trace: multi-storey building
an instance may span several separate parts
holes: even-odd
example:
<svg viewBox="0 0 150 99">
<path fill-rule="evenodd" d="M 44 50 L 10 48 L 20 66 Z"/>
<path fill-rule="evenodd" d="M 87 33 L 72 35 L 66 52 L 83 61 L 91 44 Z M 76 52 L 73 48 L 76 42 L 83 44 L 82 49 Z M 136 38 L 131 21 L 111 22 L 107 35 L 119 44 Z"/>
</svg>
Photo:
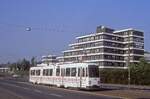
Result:
<svg viewBox="0 0 150 99">
<path fill-rule="evenodd" d="M 58 62 L 57 57 L 58 56 L 52 55 L 48 55 L 46 56 L 42 56 L 42 61 L 41 59 L 42 63 L 49 64 L 54 64 Z"/>
<path fill-rule="evenodd" d="M 76 42 L 72 44 L 69 44 L 70 48 L 69 50 L 63 51 L 64 57 L 64 61 L 65 63 L 70 62 L 93 62 L 99 64 L 100 68 L 125 68 L 127 67 L 129 63 L 135 63 L 139 62 L 139 59 L 144 56 L 144 33 L 142 32 L 131 28 L 127 29 L 120 30 L 116 30 L 102 26 L 98 26 L 96 30 L 96 33 L 93 33 L 88 35 L 77 37 L 76 38 Z"/>
</svg>

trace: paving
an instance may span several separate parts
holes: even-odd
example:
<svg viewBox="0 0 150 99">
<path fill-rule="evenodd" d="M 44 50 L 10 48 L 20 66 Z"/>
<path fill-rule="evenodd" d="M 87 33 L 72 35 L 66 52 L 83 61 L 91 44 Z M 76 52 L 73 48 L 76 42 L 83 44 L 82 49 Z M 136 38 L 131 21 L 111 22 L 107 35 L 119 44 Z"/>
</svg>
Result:
<svg viewBox="0 0 150 99">
<path fill-rule="evenodd" d="M 117 97 L 108 96 L 104 95 L 100 95 L 90 94 L 89 93 L 76 91 L 66 90 L 58 88 L 51 88 L 46 86 L 40 85 L 34 85 L 27 82 L 21 82 L 13 80 L 10 80 L 0 79 L 0 86 L 1 90 L 0 91 L 2 94 L 0 94 L 0 99 L 116 99 Z"/>
<path fill-rule="evenodd" d="M 34 85 L 28 82 L 21 81 L 18 79 L 10 79 L 0 78 L 0 99 L 36 99 L 55 99 L 59 98 L 66 99 L 118 99 L 150 99 L 150 90 L 146 90 L 128 89 L 112 90 L 108 89 L 101 89 L 98 91 L 89 91 L 73 90 L 61 88 L 45 86 L 43 85 Z"/>
<path fill-rule="evenodd" d="M 94 93 L 107 95 L 114 96 L 122 97 L 128 99 L 150 99 L 150 91 L 148 90 L 108 90 L 106 91 L 107 90 L 103 91 L 96 92 Z"/>
</svg>

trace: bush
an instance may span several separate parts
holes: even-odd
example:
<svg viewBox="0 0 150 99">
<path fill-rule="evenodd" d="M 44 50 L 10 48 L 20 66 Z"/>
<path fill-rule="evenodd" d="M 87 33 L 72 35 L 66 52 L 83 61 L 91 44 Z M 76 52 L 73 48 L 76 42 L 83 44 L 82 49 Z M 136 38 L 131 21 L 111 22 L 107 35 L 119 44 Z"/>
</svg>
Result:
<svg viewBox="0 0 150 99">
<path fill-rule="evenodd" d="M 127 84 L 128 80 L 128 74 L 127 70 L 121 69 L 103 69 L 101 70 L 100 71 L 101 82 L 103 83 L 107 83 L 118 84 Z"/>
<path fill-rule="evenodd" d="M 150 85 L 150 63 L 147 63 L 144 59 L 140 59 L 140 62 L 137 64 L 130 64 L 129 69 L 130 67 L 130 72 L 131 82 L 129 83 L 136 85 Z M 100 75 L 102 84 L 103 83 L 121 84 L 128 84 L 128 70 L 126 69 L 100 69 Z"/>
</svg>

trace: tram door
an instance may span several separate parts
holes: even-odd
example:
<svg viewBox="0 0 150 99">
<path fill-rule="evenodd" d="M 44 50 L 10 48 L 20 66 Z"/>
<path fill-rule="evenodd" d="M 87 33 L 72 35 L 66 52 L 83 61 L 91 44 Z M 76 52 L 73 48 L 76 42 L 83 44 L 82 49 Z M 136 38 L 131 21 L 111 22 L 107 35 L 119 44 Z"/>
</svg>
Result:
<svg viewBox="0 0 150 99">
<path fill-rule="evenodd" d="M 80 67 L 79 69 L 78 67 L 78 71 L 79 83 L 79 87 L 81 88 L 85 86 L 86 86 L 86 68 Z"/>
<path fill-rule="evenodd" d="M 65 68 L 61 68 L 61 76 L 62 78 L 61 85 L 64 85 L 64 80 L 65 72 Z"/>
</svg>

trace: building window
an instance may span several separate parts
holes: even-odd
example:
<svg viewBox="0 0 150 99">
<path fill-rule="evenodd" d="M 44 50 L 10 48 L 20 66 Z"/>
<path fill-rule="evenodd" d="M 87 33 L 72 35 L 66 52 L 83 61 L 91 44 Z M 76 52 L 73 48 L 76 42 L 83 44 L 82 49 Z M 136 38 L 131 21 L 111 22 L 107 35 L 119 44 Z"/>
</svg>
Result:
<svg viewBox="0 0 150 99">
<path fill-rule="evenodd" d="M 91 41 L 94 40 L 94 36 L 92 36 L 91 39 Z"/>
<path fill-rule="evenodd" d="M 57 68 L 56 71 L 56 76 L 59 76 L 60 74 L 60 68 Z"/>
<path fill-rule="evenodd" d="M 99 38 L 99 36 L 95 36 L 95 40 L 98 40 Z"/>
</svg>

